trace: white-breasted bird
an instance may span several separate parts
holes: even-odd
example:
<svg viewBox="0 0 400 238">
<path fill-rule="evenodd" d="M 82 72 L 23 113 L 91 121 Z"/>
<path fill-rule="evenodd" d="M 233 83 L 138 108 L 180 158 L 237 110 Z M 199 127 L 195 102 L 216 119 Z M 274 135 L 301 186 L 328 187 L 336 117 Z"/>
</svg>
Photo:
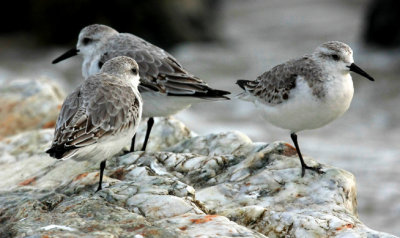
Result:
<svg viewBox="0 0 400 238">
<path fill-rule="evenodd" d="M 101 161 L 100 166 L 100 178 L 98 190 L 101 190 L 103 172 L 106 165 L 106 159 L 120 151 L 134 135 L 141 119 L 143 103 L 141 96 L 138 90 L 139 78 L 139 71 L 137 63 L 129 57 L 121 56 L 112 59 L 106 62 L 99 73 L 89 77 L 66 98 L 62 106 L 56 125 L 53 142 L 50 149 L 45 152 L 57 159 L 69 159 L 80 160 L 93 159 Z"/>
<path fill-rule="evenodd" d="M 289 130 L 300 160 L 302 168 L 302 177 L 305 173 L 305 169 L 313 170 L 322 173 L 319 167 L 313 167 L 307 166 L 303 159 L 297 140 L 297 132 L 319 128 L 329 123 L 339 117 L 348 110 L 353 96 L 354 91 L 352 79 L 350 71 L 356 72 L 374 82 L 374 79 L 354 63 L 352 49 L 344 43 L 336 41 L 330 41 L 323 44 L 316 48 L 314 52 L 297 59 L 293 59 L 276 66 L 261 75 L 255 81 L 243 80 L 238 80 L 237 83 L 244 91 L 239 96 L 241 99 L 254 102 L 261 111 L 265 120 L 278 127 Z"/>
<path fill-rule="evenodd" d="M 153 117 L 164 117 L 172 115 L 188 107 L 192 104 L 212 100 L 223 100 L 230 99 L 226 96 L 231 92 L 210 88 L 205 82 L 186 71 L 183 67 L 172 55 L 160 48 L 132 34 L 126 33 L 120 33 L 110 27 L 98 24 L 86 26 L 80 31 L 76 47 L 68 51 L 53 61 L 53 63 L 57 63 L 63 60 L 78 54 L 83 56 L 82 72 L 83 76 L 88 76 L 99 72 L 104 62 L 116 56 L 128 56 L 136 60 L 139 66 L 140 83 L 139 90 L 142 96 L 144 102 L 143 117 L 149 117 L 147 130 L 142 150 L 146 149 L 147 142 L 153 123 Z M 131 152 L 134 146 L 132 142 Z"/>
</svg>

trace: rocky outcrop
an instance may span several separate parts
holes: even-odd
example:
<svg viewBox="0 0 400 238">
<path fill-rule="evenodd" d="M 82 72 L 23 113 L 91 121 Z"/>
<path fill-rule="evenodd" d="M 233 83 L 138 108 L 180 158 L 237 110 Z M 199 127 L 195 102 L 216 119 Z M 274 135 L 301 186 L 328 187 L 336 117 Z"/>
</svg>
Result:
<svg viewBox="0 0 400 238">
<path fill-rule="evenodd" d="M 295 149 L 284 142 L 264 143 L 254 143 L 245 135 L 239 132 L 230 132 L 197 136 L 180 122 L 171 118 L 156 121 L 147 153 L 141 151 L 109 158 L 102 190 L 96 193 L 99 161 L 55 161 L 43 152 L 50 144 L 53 131 L 49 129 L 34 130 L 3 139 L 0 143 L 0 234 L 5 237 L 45 236 L 54 237 L 244 237 L 395 237 L 369 229 L 357 218 L 356 182 L 351 173 L 323 164 L 324 175 L 307 172 L 304 178 L 300 178 L 300 168 Z M 316 165 L 316 161 L 306 157 L 307 164 Z M 144 128 L 140 128 L 138 138 L 143 137 Z"/>
<path fill-rule="evenodd" d="M 53 128 L 55 124 L 60 108 L 64 99 L 64 94 L 55 83 L 49 80 L 45 79 L 29 80 L 31 79 L 21 79 L 17 80 L 4 81 L 0 86 L 0 138 L 18 133 L 27 130 L 43 128 Z"/>
<path fill-rule="evenodd" d="M 245 135 L 236 131 L 198 136 L 192 132 L 181 122 L 172 118 L 156 119 L 146 152 L 122 153 L 107 160 L 103 189 L 95 194 L 99 177 L 99 162 L 95 157 L 84 161 L 56 161 L 44 152 L 49 147 L 53 137 L 55 121 L 62 95 L 57 87 L 42 80 L 11 82 L 2 87 L 1 102 L 5 105 L 15 104 L 10 110 L 2 110 L 2 117 L 20 120 L 16 130 L 13 123 L 4 124 L 2 129 L 10 133 L 21 132 L 0 140 L 0 237 L 203 237 L 395 237 L 369 229 L 358 219 L 357 212 L 356 185 L 354 176 L 348 172 L 326 165 L 321 165 L 326 174 L 319 175 L 308 171 L 304 177 L 300 177 L 300 167 L 295 148 L 283 142 L 265 143 L 254 143 Z M 141 148 L 144 137 L 146 122 L 142 122 L 137 133 L 136 148 Z M 313 159 L 305 157 L 307 164 L 317 165 Z"/>
</svg>

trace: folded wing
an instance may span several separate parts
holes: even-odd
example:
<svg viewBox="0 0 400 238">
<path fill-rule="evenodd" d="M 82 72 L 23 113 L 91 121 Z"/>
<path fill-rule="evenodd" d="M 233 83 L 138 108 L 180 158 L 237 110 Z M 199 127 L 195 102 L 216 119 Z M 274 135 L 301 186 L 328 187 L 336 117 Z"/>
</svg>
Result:
<svg viewBox="0 0 400 238">
<path fill-rule="evenodd" d="M 118 84 L 117 79 L 104 74 L 90 77 L 86 80 L 82 86 L 76 89 L 73 93 L 68 96 L 63 105 L 57 122 L 54 139 L 51 148 L 47 151 L 51 156 L 59 159 L 69 157 L 76 149 L 94 144 L 101 140 L 106 139 L 109 135 L 113 135 L 127 130 L 133 126 L 132 124 L 139 123 L 138 119 L 139 109 L 139 99 L 135 97 L 130 86 Z"/>
<path fill-rule="evenodd" d="M 291 92 L 296 86 L 296 81 L 298 77 L 309 78 L 316 80 L 314 83 L 320 83 L 323 81 L 317 81 L 320 77 L 320 69 L 315 64 L 313 60 L 307 56 L 305 56 L 299 59 L 292 60 L 274 67 L 261 75 L 255 81 L 243 80 L 238 80 L 237 84 L 246 91 L 244 93 L 256 98 L 267 104 L 273 105 L 280 104 L 288 100 L 291 96 Z M 313 67 L 310 66 L 312 63 Z M 318 87 L 316 87 L 317 91 Z"/>
<path fill-rule="evenodd" d="M 142 92 L 150 91 L 151 92 L 158 92 L 173 96 L 188 96 L 208 98 L 228 98 L 224 95 L 230 94 L 229 92 L 221 90 L 216 90 L 211 88 L 203 81 L 186 71 L 174 57 L 160 48 L 149 43 L 138 37 L 128 34 L 121 34 L 113 40 L 112 38 L 106 48 L 108 50 L 101 56 L 99 64 L 103 64 L 108 60 L 117 56 L 127 56 L 133 58 L 138 63 L 141 83 L 138 89 Z"/>
</svg>

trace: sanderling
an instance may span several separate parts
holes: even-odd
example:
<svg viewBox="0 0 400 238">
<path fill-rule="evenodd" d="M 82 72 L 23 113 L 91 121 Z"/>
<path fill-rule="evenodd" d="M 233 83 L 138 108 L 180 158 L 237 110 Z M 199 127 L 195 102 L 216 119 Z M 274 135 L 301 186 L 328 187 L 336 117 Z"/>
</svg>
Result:
<svg viewBox="0 0 400 238">
<path fill-rule="evenodd" d="M 331 41 L 321 45 L 310 55 L 306 55 L 301 58 L 290 60 L 282 64 L 276 66 L 261 75 L 255 81 L 243 80 L 238 80 L 237 84 L 245 91 L 238 95 L 241 99 L 254 102 L 263 113 L 264 118 L 272 124 L 281 128 L 290 130 L 292 139 L 295 145 L 302 167 L 302 177 L 305 173 L 305 169 L 313 170 L 317 172 L 322 173 L 319 167 L 310 167 L 306 165 L 303 159 L 298 145 L 296 133 L 303 130 L 314 129 L 324 126 L 340 116 L 348 110 L 353 96 L 354 89 L 350 71 L 356 72 L 374 82 L 374 79 L 354 63 L 352 49 L 347 45 L 341 42 Z"/>
<path fill-rule="evenodd" d="M 81 53 L 83 57 L 82 72 L 83 76 L 93 75 L 99 71 L 103 63 L 112 58 L 118 56 L 128 56 L 136 60 L 139 66 L 140 83 L 139 88 L 144 102 L 143 117 L 149 118 L 147 130 L 142 150 L 146 149 L 147 142 L 153 123 L 153 117 L 164 117 L 172 115 L 183 109 L 187 108 L 193 103 L 205 101 L 201 99 L 229 99 L 226 95 L 231 93 L 229 92 L 210 88 L 205 82 L 186 71 L 178 61 L 171 55 L 162 49 L 132 34 L 126 33 L 119 33 L 115 30 L 107 26 L 97 24 L 90 25 L 82 29 L 79 35 L 76 48 L 70 50 L 65 53 L 52 62 L 57 63 L 65 59 Z M 133 142 L 130 150 L 133 151 Z"/>
<path fill-rule="evenodd" d="M 135 134 L 142 115 L 142 100 L 138 90 L 139 78 L 139 71 L 137 63 L 129 57 L 121 56 L 112 59 L 106 62 L 99 73 L 87 78 L 82 85 L 75 90 L 67 97 L 62 106 L 56 125 L 53 142 L 50 149 L 46 151 L 51 156 L 57 159 L 70 159 L 81 160 L 94 158 L 102 161 L 100 164 L 100 177 L 99 186 L 97 191 L 101 190 L 102 178 L 107 158 L 121 151 L 126 144 Z"/>
</svg>

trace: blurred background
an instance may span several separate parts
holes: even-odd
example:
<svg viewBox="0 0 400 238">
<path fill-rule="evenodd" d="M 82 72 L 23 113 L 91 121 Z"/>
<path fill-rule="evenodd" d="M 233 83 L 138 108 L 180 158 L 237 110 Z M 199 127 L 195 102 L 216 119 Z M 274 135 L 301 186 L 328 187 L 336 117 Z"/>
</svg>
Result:
<svg viewBox="0 0 400 238">
<path fill-rule="evenodd" d="M 81 82 L 81 58 L 75 57 L 52 66 L 52 60 L 76 44 L 77 36 L 81 28 L 92 23 L 106 24 L 121 32 L 133 33 L 169 51 L 191 72 L 206 81 L 213 87 L 231 91 L 235 96 L 240 90 L 235 84 L 237 79 L 253 79 L 275 65 L 287 60 L 311 52 L 321 43 L 331 40 L 343 41 L 353 48 L 355 62 L 375 78 L 375 83 L 353 74 L 355 93 L 351 107 L 344 116 L 321 129 L 299 133 L 299 141 L 303 153 L 321 162 L 345 169 L 354 174 L 357 180 L 359 217 L 365 224 L 374 229 L 400 235 L 400 125 L 400 79 L 400 2 L 396 0 L 253 0 L 249 1 L 231 0 L 165 0 L 131 1 L 123 0 L 105 1 L 74 0 L 46 1 L 21 0 L 10 2 L 0 16 L 0 86 L 12 80 L 46 78 L 56 81 L 67 94 Z M 199 104 L 175 116 L 198 134 L 234 130 L 238 130 L 248 135 L 252 140 L 269 142 L 280 140 L 291 142 L 288 132 L 274 127 L 263 120 L 252 104 L 234 99 L 230 101 Z M 8 124 L 2 122 L 0 132 L 0 138 L 16 132 L 6 128 Z M 5 108 L 0 105 L 0 122 L 4 119 Z"/>
</svg>

